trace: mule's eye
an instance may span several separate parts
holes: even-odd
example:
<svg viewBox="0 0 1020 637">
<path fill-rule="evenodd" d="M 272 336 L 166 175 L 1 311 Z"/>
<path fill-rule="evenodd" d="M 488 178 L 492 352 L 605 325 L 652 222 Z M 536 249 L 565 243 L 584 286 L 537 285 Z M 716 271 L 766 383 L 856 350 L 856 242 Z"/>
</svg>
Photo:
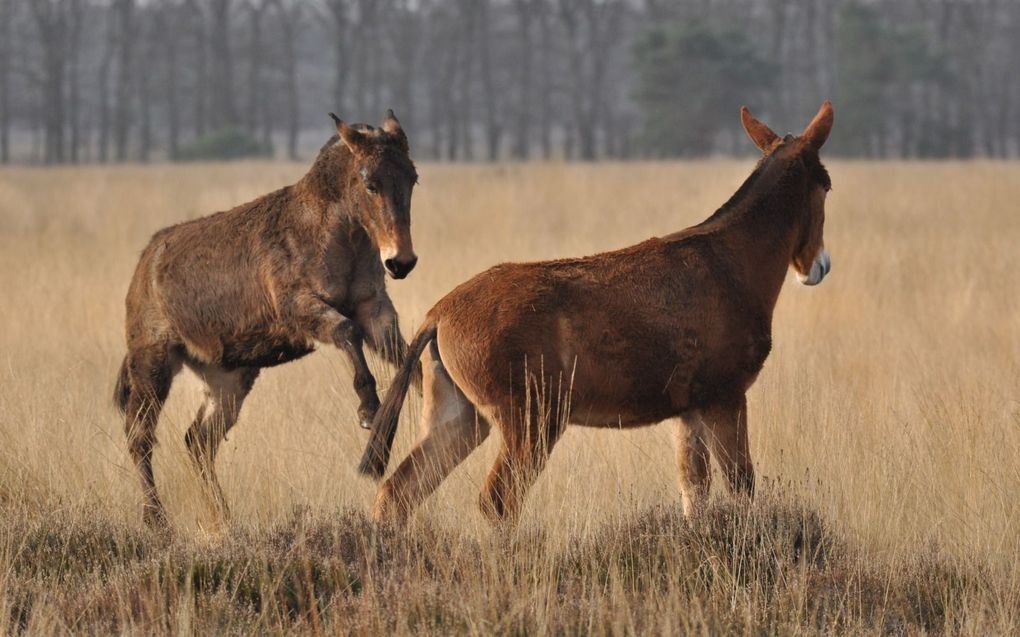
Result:
<svg viewBox="0 0 1020 637">
<path fill-rule="evenodd" d="M 367 190 L 370 194 L 378 194 L 379 190 L 376 184 L 374 183 L 369 183 L 365 185 Z"/>
</svg>

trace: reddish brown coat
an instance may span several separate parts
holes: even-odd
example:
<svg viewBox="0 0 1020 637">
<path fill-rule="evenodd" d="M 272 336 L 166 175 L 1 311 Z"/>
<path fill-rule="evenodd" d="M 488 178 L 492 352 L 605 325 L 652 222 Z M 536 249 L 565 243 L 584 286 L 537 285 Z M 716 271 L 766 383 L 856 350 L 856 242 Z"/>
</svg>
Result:
<svg viewBox="0 0 1020 637">
<path fill-rule="evenodd" d="M 375 514 L 403 518 L 488 431 L 488 422 L 498 424 L 505 444 L 481 497 L 484 510 L 497 517 L 511 516 L 567 423 L 600 427 L 638 427 L 679 416 L 678 450 L 685 509 L 692 513 L 708 485 L 708 446 L 712 446 L 733 488 L 750 491 L 754 476 L 747 446 L 745 393 L 761 369 L 771 348 L 772 314 L 788 268 L 793 267 L 805 283 L 818 284 L 831 266 L 823 246 L 824 198 L 830 182 L 817 154 L 832 125 L 832 106 L 827 102 L 801 136 L 781 139 L 743 110 L 744 128 L 763 152 L 762 160 L 730 201 L 699 226 L 620 250 L 584 258 L 497 266 L 458 286 L 431 309 L 411 348 L 415 359 L 434 343 L 424 357 L 426 406 L 421 442 L 380 491 Z M 378 414 L 361 470 L 372 475 L 382 474 L 406 382 L 401 371 Z"/>
</svg>

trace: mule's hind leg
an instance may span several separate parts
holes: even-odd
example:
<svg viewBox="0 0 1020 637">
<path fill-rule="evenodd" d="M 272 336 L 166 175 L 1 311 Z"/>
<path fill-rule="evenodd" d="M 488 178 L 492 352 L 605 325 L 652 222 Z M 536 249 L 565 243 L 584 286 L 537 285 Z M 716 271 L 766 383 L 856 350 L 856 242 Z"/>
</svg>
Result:
<svg viewBox="0 0 1020 637">
<path fill-rule="evenodd" d="M 125 429 L 129 452 L 139 473 L 145 501 L 143 508 L 143 520 L 150 526 L 165 526 L 167 521 L 165 511 L 157 493 L 152 464 L 153 448 L 156 442 L 156 429 L 160 412 L 169 392 L 173 377 L 179 368 L 165 344 L 129 352 L 127 359 L 127 370 L 130 386 L 130 393 L 127 400 Z"/>
<path fill-rule="evenodd" d="M 200 368 L 195 370 L 206 384 L 205 400 L 194 422 L 185 435 L 185 441 L 199 471 L 212 493 L 221 512 L 226 516 L 229 512 L 225 497 L 215 472 L 215 457 L 221 443 L 236 421 L 245 398 L 250 391 L 259 373 L 258 368 L 245 368 L 228 371 L 216 368 Z"/>
<path fill-rule="evenodd" d="M 503 445 L 483 488 L 479 502 L 483 513 L 494 523 L 503 522 L 516 523 L 527 491 L 536 480 L 563 431 L 565 425 L 560 418 L 543 416 L 537 409 L 531 409 L 530 415 L 522 415 L 522 422 L 499 423 L 503 438 Z"/>
<path fill-rule="evenodd" d="M 707 428 L 713 452 L 731 490 L 737 494 L 753 495 L 755 479 L 749 448 L 747 424 L 747 406 L 745 396 L 733 401 L 713 406 L 703 411 L 704 423 Z"/>
<path fill-rule="evenodd" d="M 378 521 L 385 521 L 402 524 L 417 505 L 436 489 L 443 479 L 478 446 L 484 441 L 488 434 L 490 426 L 452 381 L 433 347 L 423 362 L 423 390 L 424 398 L 420 438 L 408 456 L 381 487 L 375 503 L 373 517 Z"/>
<path fill-rule="evenodd" d="M 702 412 L 696 410 L 683 413 L 677 426 L 675 435 L 679 476 L 679 485 L 681 492 L 684 515 L 689 519 L 695 517 L 703 508 L 708 496 L 710 485 L 710 476 L 709 453 L 706 443 L 706 430 Z"/>
</svg>

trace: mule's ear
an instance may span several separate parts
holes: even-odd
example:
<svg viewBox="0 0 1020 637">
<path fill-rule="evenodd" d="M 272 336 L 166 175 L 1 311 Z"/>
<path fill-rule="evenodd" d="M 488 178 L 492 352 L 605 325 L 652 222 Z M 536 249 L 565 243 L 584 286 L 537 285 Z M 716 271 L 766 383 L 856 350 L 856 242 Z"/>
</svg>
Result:
<svg viewBox="0 0 1020 637">
<path fill-rule="evenodd" d="M 779 137 L 766 125 L 754 117 L 746 106 L 741 106 L 741 119 L 744 130 L 757 147 L 764 152 L 768 151 Z"/>
<path fill-rule="evenodd" d="M 820 149 L 826 141 L 831 131 L 834 121 L 834 114 L 832 105 L 830 101 L 826 100 L 821 106 L 817 114 L 805 129 L 801 137 L 806 140 L 816 149 Z"/>
<path fill-rule="evenodd" d="M 388 109 L 383 120 L 382 128 L 385 132 L 394 137 L 405 151 L 408 150 L 408 141 L 400 123 L 395 116 L 392 109 Z"/>
<path fill-rule="evenodd" d="M 402 128 L 400 123 L 395 116 L 393 109 L 388 109 L 384 117 L 382 129 L 388 133 L 394 133 L 402 132 Z"/>
<path fill-rule="evenodd" d="M 351 127 L 333 113 L 328 113 L 335 123 L 336 131 L 342 142 L 353 152 L 360 152 L 366 141 L 364 135 L 359 131 Z"/>
</svg>

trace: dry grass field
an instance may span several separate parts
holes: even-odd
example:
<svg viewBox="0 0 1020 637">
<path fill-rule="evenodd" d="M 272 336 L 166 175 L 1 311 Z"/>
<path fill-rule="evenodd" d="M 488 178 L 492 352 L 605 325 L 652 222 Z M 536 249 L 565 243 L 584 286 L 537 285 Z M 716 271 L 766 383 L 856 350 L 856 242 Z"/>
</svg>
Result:
<svg viewBox="0 0 1020 637">
<path fill-rule="evenodd" d="M 298 178 L 304 165 L 263 164 L 0 170 L 0 626 L 6 633 L 391 633 L 1006 634 L 1020 623 L 1020 165 L 988 163 L 831 163 L 826 239 L 834 264 L 831 276 L 818 288 L 801 288 L 790 275 L 775 315 L 774 350 L 749 398 L 751 445 L 762 486 L 754 503 L 731 501 L 715 480 L 713 505 L 703 525 L 690 529 L 679 514 L 670 423 L 630 432 L 570 429 L 530 497 L 521 526 L 513 531 L 490 529 L 476 509 L 477 493 L 496 449 L 492 439 L 452 475 L 403 533 L 373 528 L 365 518 L 376 486 L 354 472 L 367 435 L 357 426 L 349 366 L 338 352 L 325 348 L 303 360 L 262 373 L 217 463 L 234 515 L 228 524 L 218 519 L 183 448 L 183 435 L 199 404 L 199 383 L 185 371 L 177 381 L 160 424 L 155 471 L 176 530 L 170 537 L 150 533 L 140 523 L 141 495 L 110 396 L 123 349 L 123 298 L 138 254 L 152 232 L 168 224 L 232 206 Z M 415 244 L 421 262 L 409 279 L 388 284 L 407 334 L 435 300 L 457 283 L 495 262 L 595 253 L 697 223 L 726 200 L 752 168 L 750 160 L 636 164 L 423 165 L 413 207 Z M 394 458 L 401 458 L 414 438 L 420 402 L 412 399 L 401 422 Z M 392 372 L 373 359 L 383 389 Z"/>
</svg>

